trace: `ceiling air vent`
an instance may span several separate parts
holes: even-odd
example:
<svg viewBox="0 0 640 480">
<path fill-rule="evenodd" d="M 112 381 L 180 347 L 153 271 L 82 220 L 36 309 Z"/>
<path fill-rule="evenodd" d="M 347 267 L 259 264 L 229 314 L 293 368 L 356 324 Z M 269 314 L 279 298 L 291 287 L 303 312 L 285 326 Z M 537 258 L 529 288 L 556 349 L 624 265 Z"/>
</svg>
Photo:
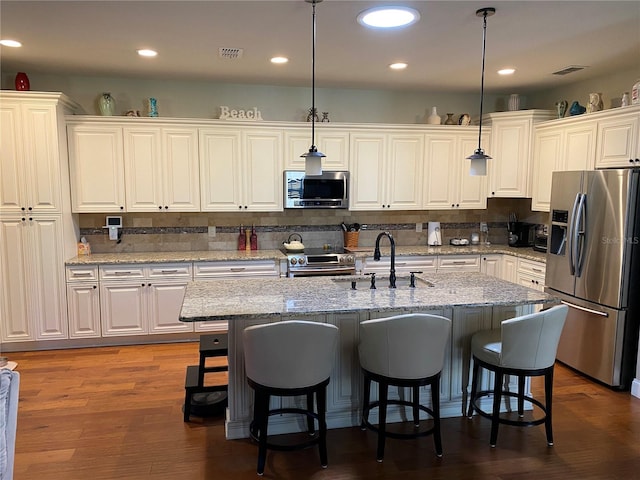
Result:
<svg viewBox="0 0 640 480">
<path fill-rule="evenodd" d="M 219 57 L 225 59 L 238 59 L 242 57 L 243 53 L 243 49 L 241 48 L 237 48 L 221 47 L 223 48 L 219 48 Z"/>
<path fill-rule="evenodd" d="M 584 66 L 581 66 L 573 65 L 565 68 L 561 70 L 554 72 L 553 71 L 553 75 L 557 75 L 562 76 L 582 70 L 588 67 Z"/>
</svg>

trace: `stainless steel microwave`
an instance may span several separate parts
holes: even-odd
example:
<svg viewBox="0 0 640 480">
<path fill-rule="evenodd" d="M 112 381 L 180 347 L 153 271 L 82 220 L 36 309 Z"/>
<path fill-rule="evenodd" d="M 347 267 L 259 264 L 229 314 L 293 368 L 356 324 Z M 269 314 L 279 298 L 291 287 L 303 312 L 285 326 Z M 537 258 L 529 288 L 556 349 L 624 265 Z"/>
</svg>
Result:
<svg viewBox="0 0 640 480">
<path fill-rule="evenodd" d="M 349 173 L 345 171 L 336 171 L 324 172 L 320 175 L 314 176 L 307 176 L 304 171 L 284 171 L 284 206 L 288 209 L 300 208 L 333 209 L 344 209 L 348 208 Z"/>
</svg>

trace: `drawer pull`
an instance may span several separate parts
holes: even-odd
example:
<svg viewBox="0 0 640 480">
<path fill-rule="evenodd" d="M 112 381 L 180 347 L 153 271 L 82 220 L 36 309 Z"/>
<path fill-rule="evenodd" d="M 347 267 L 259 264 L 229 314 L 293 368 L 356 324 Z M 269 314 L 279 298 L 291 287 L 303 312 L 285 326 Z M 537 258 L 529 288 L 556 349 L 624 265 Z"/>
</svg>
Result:
<svg viewBox="0 0 640 480">
<path fill-rule="evenodd" d="M 452 261 L 452 264 L 459 265 L 464 265 L 468 262 L 464 261 Z"/>
<path fill-rule="evenodd" d="M 543 271 L 543 270 L 539 268 L 536 268 L 532 267 L 532 271 L 540 273 L 544 272 Z"/>
<path fill-rule="evenodd" d="M 133 273 L 130 271 L 116 271 L 115 270 L 114 275 L 130 275 Z"/>
<path fill-rule="evenodd" d="M 178 269 L 174 269 L 172 270 L 161 270 L 161 273 L 165 274 L 172 273 L 178 273 Z"/>
<path fill-rule="evenodd" d="M 73 275 L 71 276 L 78 277 L 87 277 L 92 276 L 92 272 L 75 272 L 71 274 Z"/>
<path fill-rule="evenodd" d="M 234 272 L 241 272 L 246 270 L 246 268 L 244 267 L 233 267 L 229 269 L 231 270 L 229 271 Z"/>
</svg>

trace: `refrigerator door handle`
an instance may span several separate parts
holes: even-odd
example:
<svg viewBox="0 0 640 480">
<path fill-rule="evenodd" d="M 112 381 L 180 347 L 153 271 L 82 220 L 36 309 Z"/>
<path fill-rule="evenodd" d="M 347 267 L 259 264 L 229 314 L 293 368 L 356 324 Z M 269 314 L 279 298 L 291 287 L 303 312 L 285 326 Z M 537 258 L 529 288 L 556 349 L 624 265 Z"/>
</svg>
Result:
<svg viewBox="0 0 640 480">
<path fill-rule="evenodd" d="M 576 236 L 576 255 L 575 268 L 577 277 L 581 276 L 584 259 L 585 251 L 586 225 L 586 194 L 580 194 L 580 198 L 578 206 L 578 210 L 576 216 L 575 234 Z"/>
<path fill-rule="evenodd" d="M 576 251 L 577 234 L 576 223 L 576 216 L 581 194 L 579 192 L 575 198 L 573 207 L 571 211 L 571 216 L 569 224 L 569 240 L 568 244 L 569 256 L 569 264 L 570 274 L 573 276 L 576 272 L 576 261 L 575 257 Z"/>
<path fill-rule="evenodd" d="M 573 308 L 593 314 L 605 317 L 609 317 L 608 313 L 595 310 L 591 309 L 581 306 L 562 300 L 561 299 L 561 303 L 566 305 L 571 308 Z"/>
</svg>

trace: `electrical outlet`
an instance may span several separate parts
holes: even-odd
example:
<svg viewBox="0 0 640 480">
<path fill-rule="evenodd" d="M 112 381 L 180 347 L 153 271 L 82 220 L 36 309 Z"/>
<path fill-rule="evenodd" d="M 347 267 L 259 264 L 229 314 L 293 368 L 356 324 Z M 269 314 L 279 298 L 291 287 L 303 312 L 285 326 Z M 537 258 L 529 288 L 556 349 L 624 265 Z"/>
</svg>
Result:
<svg viewBox="0 0 640 480">
<path fill-rule="evenodd" d="M 422 232 L 423 228 L 423 224 L 421 223 L 416 223 L 416 232 Z"/>
<path fill-rule="evenodd" d="M 480 222 L 480 231 L 484 233 L 487 233 L 488 231 L 488 226 L 486 222 Z"/>
<path fill-rule="evenodd" d="M 216 226 L 209 226 L 208 229 L 208 236 L 211 237 L 216 237 Z"/>
</svg>

